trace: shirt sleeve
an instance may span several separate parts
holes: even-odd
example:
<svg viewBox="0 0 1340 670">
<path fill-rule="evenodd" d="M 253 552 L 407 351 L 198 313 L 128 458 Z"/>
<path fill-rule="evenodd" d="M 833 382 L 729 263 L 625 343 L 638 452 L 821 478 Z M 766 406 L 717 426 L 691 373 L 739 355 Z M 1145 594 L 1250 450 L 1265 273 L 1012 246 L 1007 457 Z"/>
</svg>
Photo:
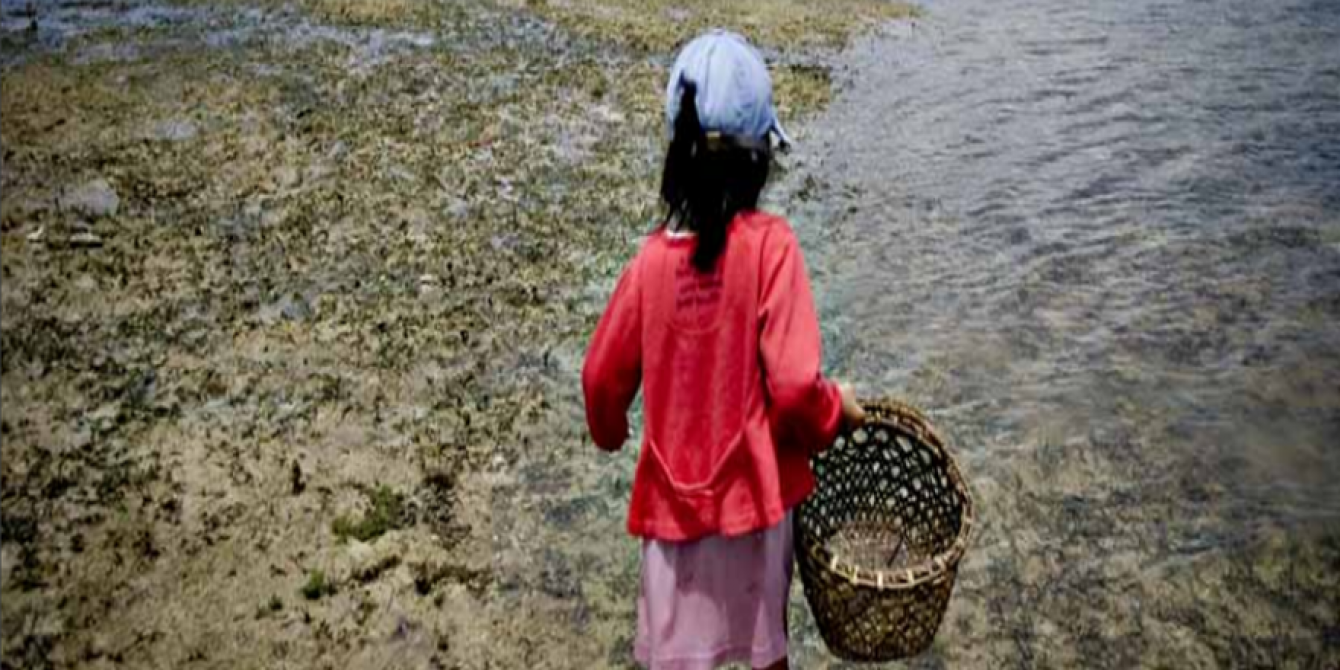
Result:
<svg viewBox="0 0 1340 670">
<path fill-rule="evenodd" d="M 612 451 L 619 449 L 628 436 L 627 410 L 635 397 L 641 381 L 641 339 L 638 259 L 634 258 L 621 276 L 592 338 L 583 367 L 582 379 L 587 425 L 597 447 Z"/>
<path fill-rule="evenodd" d="M 817 317 L 808 277 L 798 242 L 789 228 L 783 228 L 784 232 L 772 233 L 764 254 L 760 307 L 760 353 L 769 399 L 769 416 L 777 443 L 793 445 L 815 452 L 828 448 L 836 437 L 841 417 L 841 398 L 837 386 L 823 376 L 821 369 L 821 340 Z"/>
</svg>

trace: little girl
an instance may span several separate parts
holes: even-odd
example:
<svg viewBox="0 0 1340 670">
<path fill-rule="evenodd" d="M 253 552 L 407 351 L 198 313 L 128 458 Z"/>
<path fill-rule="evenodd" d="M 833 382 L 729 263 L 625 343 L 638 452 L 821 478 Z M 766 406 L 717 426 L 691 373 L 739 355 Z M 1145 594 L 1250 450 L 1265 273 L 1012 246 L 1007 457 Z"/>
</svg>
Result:
<svg viewBox="0 0 1340 670">
<path fill-rule="evenodd" d="M 711 668 L 726 662 L 748 662 L 757 668 L 787 668 L 786 610 L 792 570 L 791 511 L 815 486 L 808 458 L 832 442 L 842 422 L 860 422 L 864 417 L 849 388 L 822 376 L 820 334 L 806 270 L 796 238 L 785 220 L 755 209 L 772 160 L 771 133 L 785 146 L 788 141 L 775 116 L 769 74 L 759 54 L 738 34 L 713 30 L 686 45 L 674 64 L 667 89 L 666 113 L 672 131 L 660 188 L 669 214 L 625 269 L 593 337 L 582 374 L 587 420 L 595 444 L 606 450 L 619 450 L 628 435 L 627 410 L 641 385 L 644 395 L 645 427 L 628 516 L 628 532 L 644 539 L 635 657 L 651 668 Z"/>
</svg>

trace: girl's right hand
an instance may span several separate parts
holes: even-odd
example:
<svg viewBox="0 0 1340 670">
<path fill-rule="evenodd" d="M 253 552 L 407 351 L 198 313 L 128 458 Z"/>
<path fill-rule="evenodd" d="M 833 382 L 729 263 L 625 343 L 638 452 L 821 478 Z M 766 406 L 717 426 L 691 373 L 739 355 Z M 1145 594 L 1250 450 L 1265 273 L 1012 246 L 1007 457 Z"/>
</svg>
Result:
<svg viewBox="0 0 1340 670">
<path fill-rule="evenodd" d="M 844 426 L 852 428 L 862 425 L 866 419 L 865 411 L 858 402 L 853 388 L 850 384 L 839 382 L 838 386 L 842 405 L 841 409 Z"/>
</svg>

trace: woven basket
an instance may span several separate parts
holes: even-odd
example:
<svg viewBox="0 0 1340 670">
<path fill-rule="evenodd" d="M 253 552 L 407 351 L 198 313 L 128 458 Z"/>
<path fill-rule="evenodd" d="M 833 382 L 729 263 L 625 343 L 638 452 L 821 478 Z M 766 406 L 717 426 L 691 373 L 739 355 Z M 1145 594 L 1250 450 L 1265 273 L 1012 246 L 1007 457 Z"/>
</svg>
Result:
<svg viewBox="0 0 1340 670">
<path fill-rule="evenodd" d="M 841 434 L 831 448 L 817 455 L 812 462 L 817 481 L 816 491 L 801 505 L 795 517 L 796 552 L 805 594 L 827 647 L 835 656 L 854 661 L 886 661 L 918 655 L 931 644 L 949 600 L 973 522 L 972 502 L 959 468 L 938 434 L 919 411 L 896 401 L 863 402 L 869 420 L 863 427 Z"/>
</svg>

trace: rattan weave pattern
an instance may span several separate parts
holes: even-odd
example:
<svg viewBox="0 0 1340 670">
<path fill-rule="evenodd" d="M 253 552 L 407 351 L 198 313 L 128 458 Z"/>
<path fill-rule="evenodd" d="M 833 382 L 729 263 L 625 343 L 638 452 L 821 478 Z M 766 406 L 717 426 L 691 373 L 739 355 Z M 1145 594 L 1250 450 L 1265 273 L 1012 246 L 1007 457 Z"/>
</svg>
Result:
<svg viewBox="0 0 1340 670">
<path fill-rule="evenodd" d="M 868 418 L 866 425 L 840 435 L 832 447 L 811 460 L 819 484 L 795 516 L 796 553 L 806 596 L 826 645 L 836 656 L 857 661 L 885 661 L 917 655 L 931 644 L 951 595 L 959 561 L 966 549 L 973 521 L 972 501 L 958 465 L 929 421 L 918 410 L 894 400 L 863 402 Z"/>
</svg>

